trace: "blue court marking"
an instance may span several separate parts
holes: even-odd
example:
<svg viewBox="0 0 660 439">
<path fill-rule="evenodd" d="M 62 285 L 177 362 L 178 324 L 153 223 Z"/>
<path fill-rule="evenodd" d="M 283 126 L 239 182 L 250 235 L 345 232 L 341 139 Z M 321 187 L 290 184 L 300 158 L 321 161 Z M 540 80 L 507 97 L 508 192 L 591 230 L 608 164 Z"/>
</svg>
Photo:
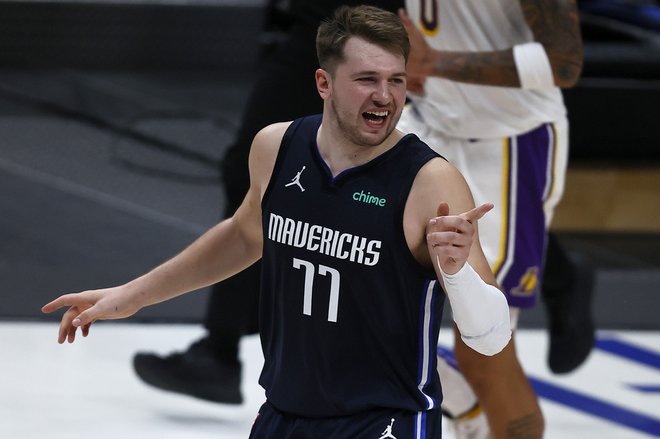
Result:
<svg viewBox="0 0 660 439">
<path fill-rule="evenodd" d="M 628 388 L 629 387 L 643 393 L 660 393 L 660 385 L 648 385 L 632 384 L 628 384 Z"/>
<path fill-rule="evenodd" d="M 660 437 L 660 420 L 651 417 L 598 399 L 576 391 L 567 389 L 549 382 L 528 375 L 529 380 L 538 396 L 557 403 L 574 409 L 636 430 L 645 433 Z M 452 357 L 452 351 L 444 346 L 439 346 L 437 351 L 442 352 L 443 356 L 448 357 Z"/>
<path fill-rule="evenodd" d="M 660 354 L 652 351 L 615 338 L 599 336 L 595 344 L 595 347 L 600 350 L 626 359 L 632 361 L 649 366 L 656 369 L 660 370 Z"/>
<path fill-rule="evenodd" d="M 438 355 L 444 359 L 449 365 L 458 370 L 458 366 L 452 350 L 448 348 L 439 345 L 437 349 L 438 353 Z"/>
<path fill-rule="evenodd" d="M 592 415 L 645 433 L 660 437 L 660 420 L 651 417 L 592 397 L 573 390 L 569 390 L 539 379 L 527 376 L 538 396 Z"/>
</svg>

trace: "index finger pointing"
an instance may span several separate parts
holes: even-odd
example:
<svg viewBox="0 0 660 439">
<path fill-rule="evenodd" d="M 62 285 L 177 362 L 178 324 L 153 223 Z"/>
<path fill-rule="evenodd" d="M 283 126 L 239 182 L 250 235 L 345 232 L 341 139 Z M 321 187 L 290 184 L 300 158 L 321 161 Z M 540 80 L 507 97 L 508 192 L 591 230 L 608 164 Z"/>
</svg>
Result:
<svg viewBox="0 0 660 439">
<path fill-rule="evenodd" d="M 465 219 L 472 223 L 480 219 L 495 206 L 491 203 L 486 203 L 474 208 L 469 211 L 462 214 Z"/>
<path fill-rule="evenodd" d="M 42 313 L 50 313 L 60 308 L 67 306 L 72 306 L 78 303 L 75 299 L 74 294 L 65 294 L 48 303 L 41 308 Z"/>
</svg>

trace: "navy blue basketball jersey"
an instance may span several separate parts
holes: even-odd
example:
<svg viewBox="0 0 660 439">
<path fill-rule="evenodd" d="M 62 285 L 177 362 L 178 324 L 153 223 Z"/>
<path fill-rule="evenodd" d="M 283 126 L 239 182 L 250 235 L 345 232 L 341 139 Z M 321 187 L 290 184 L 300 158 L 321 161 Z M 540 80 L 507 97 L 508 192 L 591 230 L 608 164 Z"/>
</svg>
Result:
<svg viewBox="0 0 660 439">
<path fill-rule="evenodd" d="M 316 141 L 321 115 L 294 120 L 284 135 L 272 176 L 262 202 L 264 235 L 260 313 L 260 330 L 265 361 L 260 381 L 271 404 L 281 411 L 305 417 L 345 416 L 369 409 L 385 407 L 421 411 L 440 407 L 441 393 L 436 368 L 436 349 L 444 296 L 432 270 L 426 269 L 415 260 L 406 243 L 403 227 L 404 207 L 415 176 L 423 165 L 438 155 L 414 135 L 406 135 L 394 147 L 367 163 L 347 170 L 334 177 L 318 151 Z"/>
</svg>

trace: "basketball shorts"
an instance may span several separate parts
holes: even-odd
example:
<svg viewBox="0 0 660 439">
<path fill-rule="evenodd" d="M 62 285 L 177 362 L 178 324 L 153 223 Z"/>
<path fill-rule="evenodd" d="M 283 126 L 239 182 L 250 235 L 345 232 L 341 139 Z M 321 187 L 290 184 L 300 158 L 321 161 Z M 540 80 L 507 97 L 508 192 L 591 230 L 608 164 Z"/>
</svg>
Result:
<svg viewBox="0 0 660 439">
<path fill-rule="evenodd" d="M 442 432 L 441 427 L 442 415 L 439 409 L 420 412 L 415 412 L 393 409 L 376 409 L 350 416 L 325 418 L 308 418 L 296 416 L 279 411 L 267 401 L 261 407 L 250 434 L 249 439 L 406 439 L 440 439 Z"/>
<path fill-rule="evenodd" d="M 424 124 L 412 106 L 406 106 L 397 128 L 406 133 L 413 133 L 453 164 L 461 171 L 472 191 L 476 205 L 491 201 L 495 207 L 480 220 L 478 225 L 481 245 L 495 276 L 506 295 L 510 306 L 524 308 L 532 307 L 537 301 L 540 291 L 543 272 L 547 234 L 554 210 L 563 193 L 568 154 L 568 124 L 565 118 L 556 122 L 543 124 L 527 132 L 512 137 L 489 139 L 465 139 L 450 137 Z"/>
</svg>

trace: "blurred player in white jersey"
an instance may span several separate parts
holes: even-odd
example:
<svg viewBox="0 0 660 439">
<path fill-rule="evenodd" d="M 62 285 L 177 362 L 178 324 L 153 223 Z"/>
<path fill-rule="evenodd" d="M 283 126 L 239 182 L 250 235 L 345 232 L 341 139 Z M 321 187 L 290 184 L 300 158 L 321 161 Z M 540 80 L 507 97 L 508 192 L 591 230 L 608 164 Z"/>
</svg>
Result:
<svg viewBox="0 0 660 439">
<path fill-rule="evenodd" d="M 411 102 L 402 116 L 398 129 L 416 134 L 459 168 L 469 182 L 477 203 L 492 202 L 496 205 L 494 213 L 480 221 L 480 238 L 487 258 L 509 302 L 514 328 L 519 309 L 533 306 L 539 296 L 548 244 L 548 231 L 554 209 L 562 195 L 568 155 L 568 122 L 560 88 L 573 86 L 579 77 L 582 65 L 582 47 L 577 6 L 572 0 L 406 0 L 406 13 L 400 14 L 409 33 L 413 50 L 407 67 Z M 455 421 L 456 435 L 460 437 L 542 437 L 543 418 L 535 395 L 516 358 L 513 343 L 499 356 L 488 358 L 473 354 L 457 336 L 454 351 L 459 368 L 469 385 L 451 364 L 452 359 L 440 354 L 439 369 L 445 397 L 443 408 Z M 567 273 L 567 285 L 561 285 L 556 298 L 548 297 L 547 306 L 566 306 L 553 314 L 562 316 L 550 322 L 553 333 L 549 361 L 552 370 L 558 373 L 569 372 L 583 362 L 593 345 L 593 326 L 590 314 L 590 290 L 589 277 L 583 286 L 569 282 L 574 273 Z M 583 318 L 576 324 L 572 320 L 575 315 Z M 562 263 L 572 271 L 571 263 Z"/>
</svg>

